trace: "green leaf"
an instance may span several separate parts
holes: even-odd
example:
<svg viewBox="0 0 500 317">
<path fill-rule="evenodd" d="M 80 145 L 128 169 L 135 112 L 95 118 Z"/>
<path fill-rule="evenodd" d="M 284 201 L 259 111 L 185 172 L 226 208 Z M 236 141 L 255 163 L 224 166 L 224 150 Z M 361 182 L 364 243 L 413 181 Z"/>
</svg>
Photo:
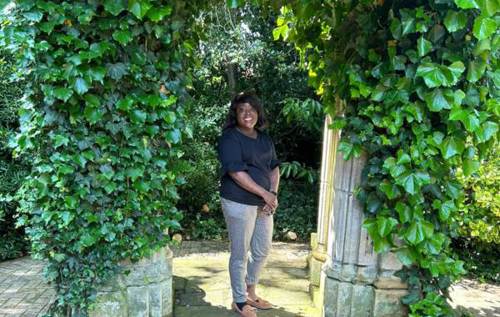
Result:
<svg viewBox="0 0 500 317">
<path fill-rule="evenodd" d="M 475 0 L 478 5 L 481 11 L 481 15 L 490 17 L 494 15 L 498 12 L 500 11 L 500 2 L 497 0 Z"/>
<path fill-rule="evenodd" d="M 162 5 L 162 7 L 160 8 L 154 8 L 148 11 L 147 16 L 151 21 L 156 22 L 162 21 L 164 17 L 169 16 L 172 12 L 172 6 L 166 5 Z"/>
<path fill-rule="evenodd" d="M 112 37 L 121 44 L 125 46 L 125 45 L 129 43 L 133 38 L 132 32 L 128 30 L 118 30 L 114 32 L 113 31 Z"/>
<path fill-rule="evenodd" d="M 417 261 L 415 257 L 410 250 L 406 247 L 403 248 L 400 248 L 400 249 L 396 251 L 396 255 L 402 264 L 409 267 L 410 266 Z"/>
<path fill-rule="evenodd" d="M 437 64 L 429 63 L 424 63 L 419 65 L 416 72 L 416 76 L 419 76 L 423 78 L 425 83 L 427 87 L 431 88 L 438 87 L 443 85 L 448 81 L 444 73 L 443 75 L 442 69 Z"/>
<path fill-rule="evenodd" d="M 478 81 L 483 75 L 486 69 L 486 64 L 483 60 L 479 59 L 474 61 L 469 62 L 468 70 L 467 75 L 466 77 L 468 81 L 473 83 Z"/>
<path fill-rule="evenodd" d="M 479 8 L 475 0 L 455 0 L 455 3 L 459 8 L 464 9 L 470 9 Z"/>
<path fill-rule="evenodd" d="M 476 135 L 480 143 L 488 141 L 490 139 L 497 133 L 498 129 L 498 125 L 496 122 L 490 121 L 486 121 L 488 122 L 483 123 L 476 132 Z"/>
<path fill-rule="evenodd" d="M 430 111 L 434 112 L 438 112 L 442 110 L 443 109 L 451 109 L 452 107 L 452 102 L 451 102 L 449 97 L 444 95 L 443 90 L 442 90 L 438 88 L 433 90 L 429 93 L 427 93 L 424 97 L 427 105 Z"/>
<path fill-rule="evenodd" d="M 136 109 L 137 110 L 133 110 L 130 115 L 131 121 L 135 123 L 141 123 L 141 124 L 145 123 L 147 117 L 147 113 L 143 111 Z"/>
<path fill-rule="evenodd" d="M 452 200 L 448 200 L 450 201 L 447 201 L 440 206 L 439 213 L 439 217 L 441 221 L 447 221 L 453 211 L 454 212 L 456 209 L 456 207 L 453 201 Z"/>
<path fill-rule="evenodd" d="M 80 77 L 76 79 L 74 86 L 75 91 L 80 95 L 86 93 L 89 89 L 87 82 L 82 78 Z"/>
<path fill-rule="evenodd" d="M 467 16 L 465 12 L 461 11 L 457 12 L 455 11 L 449 10 L 444 20 L 445 27 L 446 27 L 449 32 L 455 32 L 462 29 L 466 26 L 467 22 Z"/>
<path fill-rule="evenodd" d="M 135 182 L 135 180 L 139 177 L 143 175 L 143 170 L 138 168 L 127 168 L 125 172 L 125 174 L 126 176 L 131 178 L 131 180 Z"/>
<path fill-rule="evenodd" d="M 464 140 L 458 138 L 453 136 L 448 136 L 444 141 L 441 146 L 441 151 L 444 159 L 448 159 L 458 154 L 459 155 L 463 152 L 465 147 Z"/>
<path fill-rule="evenodd" d="M 455 61 L 457 62 L 452 63 L 448 68 L 452 74 L 453 78 L 453 82 L 447 84 L 451 85 L 455 85 L 456 83 L 460 78 L 465 69 L 465 68 L 464 64 L 460 61 Z"/>
<path fill-rule="evenodd" d="M 432 43 L 424 38 L 422 35 L 417 41 L 418 54 L 421 58 L 422 57 L 428 54 L 432 49 Z"/>
<path fill-rule="evenodd" d="M 116 16 L 121 13 L 121 12 L 127 8 L 126 3 L 127 3 L 126 0 L 105 0 L 104 2 L 104 6 L 105 10 L 109 12 L 113 15 Z"/>
<path fill-rule="evenodd" d="M 379 187 L 382 192 L 384 192 L 389 199 L 393 199 L 399 196 L 400 194 L 400 192 L 398 188 L 395 184 L 388 182 L 390 181 L 385 180 L 384 181 L 380 183 Z"/>
<path fill-rule="evenodd" d="M 418 185 L 415 175 L 411 173 L 407 173 L 398 178 L 398 184 L 402 185 L 404 187 L 405 191 L 412 195 L 414 195 L 417 191 L 419 186 Z"/>
<path fill-rule="evenodd" d="M 473 27 L 473 33 L 476 38 L 480 40 L 486 39 L 488 38 L 496 32 L 497 28 L 496 21 L 492 18 L 490 18 L 482 16 L 478 16 L 475 20 Z"/>
<path fill-rule="evenodd" d="M 377 223 L 378 233 L 381 237 L 385 237 L 391 233 L 394 227 L 398 224 L 397 220 L 391 217 L 377 217 Z"/>
<path fill-rule="evenodd" d="M 107 64 L 107 72 L 108 74 L 112 79 L 119 80 L 128 73 L 128 71 L 127 67 L 124 63 L 118 62 L 120 63 L 111 64 Z"/>
<path fill-rule="evenodd" d="M 405 223 L 409 222 L 413 219 L 413 215 L 412 211 L 409 206 L 401 202 L 397 202 L 395 208 L 399 215 L 399 218 L 401 223 Z"/>
<path fill-rule="evenodd" d="M 465 159 L 463 162 L 463 171 L 465 176 L 467 177 L 478 171 L 480 166 L 480 162 L 476 160 L 472 159 Z"/>
<path fill-rule="evenodd" d="M 142 20 L 142 19 L 146 14 L 152 6 L 149 1 L 145 0 L 129 0 L 128 3 L 128 10 L 133 14 L 139 19 Z"/>
<path fill-rule="evenodd" d="M 65 102 L 71 97 L 73 93 L 72 89 L 67 88 L 63 87 L 59 87 L 55 89 L 54 90 L 54 96 L 58 99 L 62 100 Z"/>
<path fill-rule="evenodd" d="M 84 110 L 84 117 L 92 124 L 94 124 L 101 120 L 103 116 L 103 114 L 98 108 L 91 106 L 86 106 Z"/>
<path fill-rule="evenodd" d="M 117 109 L 122 110 L 128 112 L 132 107 L 134 103 L 134 99 L 131 97 L 127 96 L 116 103 L 116 105 Z"/>
<path fill-rule="evenodd" d="M 57 148 L 64 145 L 64 146 L 68 145 L 69 141 L 69 138 L 63 135 L 55 135 L 54 138 L 54 148 Z"/>
<path fill-rule="evenodd" d="M 423 227 L 421 222 L 420 221 L 417 221 L 413 222 L 405 233 L 404 236 L 408 242 L 412 244 L 412 245 L 416 245 L 422 241 L 424 240 L 425 236 Z"/>
</svg>

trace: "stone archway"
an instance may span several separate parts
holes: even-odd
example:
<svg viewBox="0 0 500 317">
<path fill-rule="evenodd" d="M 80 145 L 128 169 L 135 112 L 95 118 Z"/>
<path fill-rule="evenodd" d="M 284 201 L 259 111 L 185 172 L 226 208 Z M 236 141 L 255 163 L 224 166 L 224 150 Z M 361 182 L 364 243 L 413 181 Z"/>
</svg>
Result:
<svg viewBox="0 0 500 317">
<path fill-rule="evenodd" d="M 311 245 L 312 249 L 309 262 L 310 272 L 310 290 L 314 303 L 322 309 L 321 315 L 326 317 L 345 316 L 371 316 L 375 317 L 390 316 L 405 316 L 406 312 L 399 299 L 406 294 L 406 286 L 394 273 L 403 267 L 393 253 L 376 254 L 367 232 L 362 226 L 364 217 L 362 208 L 354 197 L 355 188 L 360 183 L 362 171 L 366 161 L 366 155 L 345 161 L 338 149 L 340 131 L 327 128 L 333 120 L 327 115 L 324 124 L 323 143 L 317 233 L 312 234 Z"/>
</svg>

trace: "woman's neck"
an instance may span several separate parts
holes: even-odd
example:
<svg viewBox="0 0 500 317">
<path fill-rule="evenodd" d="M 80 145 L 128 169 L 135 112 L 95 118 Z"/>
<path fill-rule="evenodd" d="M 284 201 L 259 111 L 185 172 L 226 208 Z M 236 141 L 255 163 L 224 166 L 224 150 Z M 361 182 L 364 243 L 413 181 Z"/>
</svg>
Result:
<svg viewBox="0 0 500 317">
<path fill-rule="evenodd" d="M 244 127 L 236 126 L 236 129 L 245 135 L 249 137 L 256 138 L 257 136 L 257 130 L 254 128 L 246 128 Z"/>
</svg>

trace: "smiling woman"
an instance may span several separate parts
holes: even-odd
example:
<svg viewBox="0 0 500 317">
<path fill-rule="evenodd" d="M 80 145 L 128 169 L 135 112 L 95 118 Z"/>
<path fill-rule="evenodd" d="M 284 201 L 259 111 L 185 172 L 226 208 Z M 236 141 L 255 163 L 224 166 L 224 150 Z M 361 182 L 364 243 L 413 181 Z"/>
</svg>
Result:
<svg viewBox="0 0 500 317">
<path fill-rule="evenodd" d="M 279 183 L 279 163 L 270 137 L 261 130 L 266 124 L 261 104 L 258 99 L 250 94 L 243 93 L 238 95 L 232 100 L 226 124 L 218 145 L 219 157 L 222 166 L 221 195 L 222 208 L 229 235 L 231 255 L 229 266 L 229 270 L 233 295 L 233 309 L 243 316 L 256 316 L 253 307 L 261 309 L 269 309 L 273 307 L 270 303 L 256 295 L 256 286 L 260 274 L 270 250 L 273 230 L 273 215 L 278 205 L 277 194 Z M 251 256 L 247 257 L 250 249 Z"/>
</svg>

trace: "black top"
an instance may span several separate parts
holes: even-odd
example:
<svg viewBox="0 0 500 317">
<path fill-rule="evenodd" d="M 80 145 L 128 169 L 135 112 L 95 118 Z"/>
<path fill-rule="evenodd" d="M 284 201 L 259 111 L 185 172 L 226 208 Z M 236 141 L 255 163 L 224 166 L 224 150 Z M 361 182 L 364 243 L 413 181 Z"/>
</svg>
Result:
<svg viewBox="0 0 500 317">
<path fill-rule="evenodd" d="M 235 128 L 229 128 L 223 131 L 222 135 L 219 139 L 218 148 L 219 159 L 222 165 L 221 174 L 221 197 L 244 204 L 261 206 L 265 204 L 264 200 L 259 196 L 252 193 L 242 188 L 229 176 L 228 172 L 246 171 L 255 182 L 262 187 L 269 190 L 271 185 L 270 178 L 271 171 L 280 164 L 276 156 L 274 145 L 270 137 L 266 134 L 257 130 L 257 139 L 247 136 Z"/>
</svg>

